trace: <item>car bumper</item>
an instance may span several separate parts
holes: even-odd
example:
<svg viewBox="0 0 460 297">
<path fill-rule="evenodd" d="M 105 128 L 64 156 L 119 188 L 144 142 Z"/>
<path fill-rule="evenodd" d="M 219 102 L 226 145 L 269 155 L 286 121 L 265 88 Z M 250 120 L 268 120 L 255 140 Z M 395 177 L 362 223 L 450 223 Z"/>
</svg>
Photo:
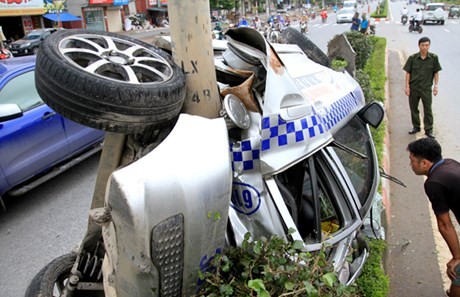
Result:
<svg viewBox="0 0 460 297">
<path fill-rule="evenodd" d="M 15 56 L 28 55 L 33 54 L 32 50 L 31 50 L 27 48 L 22 48 L 20 49 L 10 49 L 10 52 Z"/>
</svg>

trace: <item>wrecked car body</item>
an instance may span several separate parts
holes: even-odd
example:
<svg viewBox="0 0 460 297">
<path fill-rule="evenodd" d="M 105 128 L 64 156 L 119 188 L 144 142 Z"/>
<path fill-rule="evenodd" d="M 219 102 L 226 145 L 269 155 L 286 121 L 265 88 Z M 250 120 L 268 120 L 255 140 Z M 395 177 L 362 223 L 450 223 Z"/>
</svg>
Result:
<svg viewBox="0 0 460 297">
<path fill-rule="evenodd" d="M 137 160 L 113 172 L 108 184 L 104 207 L 97 210 L 106 218 L 91 213 L 102 227 L 104 250 L 100 265 L 101 277 L 97 279 L 102 296 L 191 296 L 199 285 L 198 270 L 207 270 L 212 257 L 229 245 L 240 245 L 248 231 L 255 238 L 276 235 L 289 240 L 302 240 L 309 251 L 318 251 L 326 242 L 328 256 L 342 283 L 351 284 L 359 275 L 368 255 L 369 248 L 359 235 L 359 230 L 372 205 L 379 181 L 378 161 L 368 126 L 378 127 L 383 118 L 383 107 L 376 103 L 366 105 L 362 90 L 356 81 L 346 72 L 336 72 L 309 59 L 304 51 L 295 44 L 269 44 L 255 29 L 239 28 L 227 31 L 227 42 L 219 41 L 215 54 L 216 75 L 224 107 L 220 118 L 210 119 L 181 113 L 170 133 L 154 148 Z M 297 230 L 288 236 L 289 228 Z"/>
</svg>

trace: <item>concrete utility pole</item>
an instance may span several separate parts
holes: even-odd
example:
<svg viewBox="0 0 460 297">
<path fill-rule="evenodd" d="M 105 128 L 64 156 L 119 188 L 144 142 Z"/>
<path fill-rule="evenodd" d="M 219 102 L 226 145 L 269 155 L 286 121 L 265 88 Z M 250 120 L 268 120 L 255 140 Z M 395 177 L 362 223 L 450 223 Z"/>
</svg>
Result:
<svg viewBox="0 0 460 297">
<path fill-rule="evenodd" d="M 173 58 L 178 65 L 181 65 L 186 75 L 186 79 L 187 91 L 183 111 L 190 114 L 203 116 L 209 118 L 217 118 L 221 109 L 221 103 L 216 80 L 213 50 L 212 45 L 212 37 L 210 17 L 210 8 L 208 0 L 170 0 L 168 3 L 168 11 L 170 22 L 170 30 L 172 45 Z"/>
</svg>

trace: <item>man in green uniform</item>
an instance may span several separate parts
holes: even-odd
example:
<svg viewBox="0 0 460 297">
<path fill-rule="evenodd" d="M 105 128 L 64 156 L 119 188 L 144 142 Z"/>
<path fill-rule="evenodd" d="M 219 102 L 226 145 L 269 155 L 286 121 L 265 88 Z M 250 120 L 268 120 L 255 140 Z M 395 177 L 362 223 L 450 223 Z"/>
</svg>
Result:
<svg viewBox="0 0 460 297">
<path fill-rule="evenodd" d="M 426 136 L 434 139 L 433 130 L 432 97 L 431 91 L 436 96 L 438 92 L 439 71 L 442 70 L 437 55 L 429 52 L 430 44 L 430 39 L 427 37 L 420 38 L 418 43 L 420 51 L 410 56 L 403 68 L 406 72 L 405 83 L 405 92 L 409 99 L 409 105 L 411 112 L 411 119 L 413 127 L 409 132 L 409 134 L 415 134 L 421 130 L 420 118 L 418 106 L 421 99 L 424 111 L 424 128 Z M 434 83 L 434 87 L 432 91 L 433 81 Z"/>
</svg>

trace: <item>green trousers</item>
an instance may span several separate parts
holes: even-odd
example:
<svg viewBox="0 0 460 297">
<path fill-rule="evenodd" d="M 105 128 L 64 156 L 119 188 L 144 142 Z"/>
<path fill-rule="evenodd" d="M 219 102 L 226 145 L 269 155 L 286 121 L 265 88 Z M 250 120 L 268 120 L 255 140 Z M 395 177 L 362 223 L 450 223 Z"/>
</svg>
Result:
<svg viewBox="0 0 460 297">
<path fill-rule="evenodd" d="M 425 132 L 433 133 L 433 125 L 432 102 L 432 97 L 431 88 L 427 90 L 415 90 L 411 88 L 410 91 L 409 101 L 409 105 L 411 113 L 411 119 L 413 128 L 420 129 L 421 125 L 419 108 L 418 108 L 420 100 L 422 101 L 424 117 L 423 119 L 424 127 Z"/>
</svg>

